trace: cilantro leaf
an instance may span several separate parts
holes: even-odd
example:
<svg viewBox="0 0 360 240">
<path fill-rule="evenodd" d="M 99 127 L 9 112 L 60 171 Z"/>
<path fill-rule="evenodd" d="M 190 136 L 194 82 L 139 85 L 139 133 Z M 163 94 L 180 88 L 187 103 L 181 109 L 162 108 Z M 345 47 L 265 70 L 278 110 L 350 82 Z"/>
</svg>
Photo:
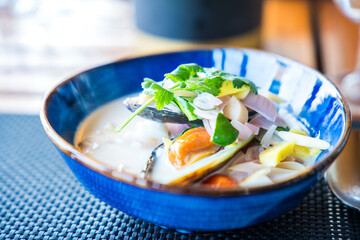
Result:
<svg viewBox="0 0 360 240">
<path fill-rule="evenodd" d="M 144 80 L 142 84 L 141 85 L 143 89 L 146 89 L 151 88 L 152 85 L 157 83 L 153 80 L 149 78 L 144 78 Z"/>
<path fill-rule="evenodd" d="M 220 90 L 222 85 L 224 81 L 223 78 L 219 77 L 215 77 L 211 78 L 207 78 L 203 80 L 211 90 L 213 92 L 208 92 L 215 96 L 219 95 L 221 90 Z"/>
<path fill-rule="evenodd" d="M 156 103 L 157 109 L 159 110 L 163 109 L 165 105 L 170 104 L 174 97 L 174 93 L 165 89 L 156 82 L 154 80 L 147 78 L 145 78 L 143 84 L 142 82 L 142 87 L 145 88 L 143 92 L 149 94 L 153 96 Z"/>
<path fill-rule="evenodd" d="M 214 78 L 215 77 L 220 77 L 224 80 L 222 81 L 232 81 L 235 88 L 241 88 L 244 84 L 248 85 L 250 89 L 253 93 L 257 94 L 257 88 L 255 84 L 248 80 L 248 79 L 231 74 L 225 72 L 221 70 L 213 68 L 204 68 L 204 70 L 207 76 L 210 77 Z M 220 84 L 219 89 L 221 86 Z"/>
<path fill-rule="evenodd" d="M 152 87 L 153 91 L 154 89 L 154 93 L 157 109 L 159 110 L 163 109 L 165 105 L 170 104 L 174 97 L 174 93 L 171 92 L 165 89 L 159 85 L 157 84 L 153 84 Z"/>
<path fill-rule="evenodd" d="M 200 66 L 194 63 L 190 63 L 188 64 L 183 64 L 178 66 L 175 70 L 170 73 L 165 74 L 165 78 L 166 77 L 174 81 L 175 82 L 180 82 L 185 81 L 191 78 L 192 77 L 196 77 L 197 73 L 204 70 L 203 69 L 201 66 Z"/>
<path fill-rule="evenodd" d="M 249 86 L 251 91 L 255 94 L 258 94 L 256 85 L 247 79 L 242 77 L 237 77 L 233 79 L 233 83 L 234 87 L 240 88 L 245 84 Z"/>
</svg>

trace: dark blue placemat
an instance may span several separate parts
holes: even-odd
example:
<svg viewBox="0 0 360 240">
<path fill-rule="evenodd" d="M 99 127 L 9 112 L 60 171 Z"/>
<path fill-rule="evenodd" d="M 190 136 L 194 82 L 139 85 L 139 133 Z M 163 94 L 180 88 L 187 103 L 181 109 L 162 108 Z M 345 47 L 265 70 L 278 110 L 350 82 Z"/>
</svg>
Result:
<svg viewBox="0 0 360 240">
<path fill-rule="evenodd" d="M 340 203 L 332 194 L 324 181 L 320 182 L 302 202 L 297 208 L 269 222 L 240 230 L 215 233 L 182 234 L 172 230 L 165 230 L 136 218 L 130 216 L 100 201 L 87 192 L 75 178 L 44 133 L 39 120 L 38 116 L 12 115 L 0 115 L 0 239 L 117 239 L 360 239 L 360 213 Z"/>
</svg>

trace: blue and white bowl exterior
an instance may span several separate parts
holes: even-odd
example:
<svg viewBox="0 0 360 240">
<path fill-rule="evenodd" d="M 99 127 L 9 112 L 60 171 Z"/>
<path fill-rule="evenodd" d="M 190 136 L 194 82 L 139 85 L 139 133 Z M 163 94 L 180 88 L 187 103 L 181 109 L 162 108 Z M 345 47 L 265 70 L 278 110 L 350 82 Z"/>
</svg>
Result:
<svg viewBox="0 0 360 240">
<path fill-rule="evenodd" d="M 93 194 L 105 202 L 129 214 L 162 226 L 193 231 L 214 231 L 241 228 L 269 220 L 295 207 L 309 191 L 340 152 L 346 142 L 350 128 L 350 113 L 347 103 L 333 84 L 322 75 L 314 70 L 299 63 L 280 56 L 259 51 L 246 49 L 219 49 L 179 52 L 148 56 L 119 61 L 88 70 L 69 78 L 49 92 L 44 101 L 41 117 L 44 129 L 80 182 Z M 287 110 L 299 117 L 300 121 L 307 127 L 312 135 L 320 134 L 321 139 L 329 142 L 331 146 L 328 150 L 321 153 L 313 167 L 299 176 L 282 183 L 254 189 L 224 190 L 218 191 L 187 188 L 169 187 L 146 181 L 116 170 L 79 152 L 72 144 L 76 128 L 83 119 L 97 108 L 113 100 L 130 93 L 141 91 L 141 83 L 146 76 L 157 81 L 163 80 L 164 74 L 184 63 L 196 63 L 205 67 L 215 67 L 252 80 L 257 86 L 277 94 L 288 102 Z"/>
</svg>

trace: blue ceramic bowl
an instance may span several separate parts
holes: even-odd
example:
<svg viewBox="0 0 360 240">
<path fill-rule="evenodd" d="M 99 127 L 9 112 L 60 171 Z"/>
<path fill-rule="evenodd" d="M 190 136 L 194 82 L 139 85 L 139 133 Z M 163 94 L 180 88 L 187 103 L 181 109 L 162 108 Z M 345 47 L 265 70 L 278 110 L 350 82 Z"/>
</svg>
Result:
<svg viewBox="0 0 360 240">
<path fill-rule="evenodd" d="M 41 119 L 45 131 L 80 182 L 95 196 L 122 211 L 161 226 L 194 231 L 215 231 L 242 228 L 272 219 L 295 207 L 303 198 L 339 154 L 348 138 L 350 126 L 350 115 L 349 108 L 344 98 L 332 83 L 316 71 L 299 63 L 280 56 L 259 51 L 246 49 L 212 49 L 170 53 L 123 60 L 97 67 L 80 73 L 66 80 L 54 88 L 46 95 L 41 112 Z M 162 80 L 164 73 L 170 72 L 180 64 L 193 62 L 206 67 L 215 67 L 250 79 L 259 86 L 279 95 L 288 102 L 287 110 L 298 116 L 301 122 L 307 126 L 312 135 L 320 133 L 322 138 L 331 144 L 329 150 L 322 152 L 313 167 L 299 176 L 284 182 L 269 186 L 245 190 L 218 190 L 172 187 L 161 185 L 138 178 L 112 168 L 76 150 L 73 144 L 74 133 L 80 122 L 97 108 L 124 95 L 141 90 L 140 84 L 145 76 L 157 80 Z"/>
</svg>

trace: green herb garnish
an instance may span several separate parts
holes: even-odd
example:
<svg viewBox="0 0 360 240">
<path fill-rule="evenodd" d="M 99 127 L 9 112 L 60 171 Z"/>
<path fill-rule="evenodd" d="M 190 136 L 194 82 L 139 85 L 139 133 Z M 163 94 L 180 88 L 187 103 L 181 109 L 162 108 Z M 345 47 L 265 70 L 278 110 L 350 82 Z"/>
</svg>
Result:
<svg viewBox="0 0 360 240">
<path fill-rule="evenodd" d="M 253 93 L 257 94 L 257 89 L 255 85 L 247 79 L 230 74 L 218 69 L 212 68 L 204 68 L 194 63 L 192 63 L 179 65 L 175 70 L 170 73 L 165 74 L 165 80 L 169 81 L 170 80 L 176 83 L 171 87 L 167 89 L 162 86 L 163 82 L 155 82 L 153 79 L 145 78 L 142 84 L 144 94 L 150 95 L 151 97 L 148 101 L 136 110 L 122 126 L 115 130 L 119 132 L 139 113 L 154 101 L 158 110 L 162 109 L 168 104 L 173 103 L 185 114 L 190 121 L 200 119 L 194 112 L 195 108 L 193 104 L 194 98 L 179 96 L 173 92 L 180 90 L 189 91 L 198 94 L 205 92 L 217 96 L 220 94 L 224 82 L 232 82 L 233 87 L 240 89 L 242 86 L 247 85 Z M 236 139 L 238 135 L 238 132 L 224 116 L 219 112 L 216 123 L 216 127 L 214 135 L 211 141 L 219 145 L 224 146 L 233 143 Z"/>
</svg>

